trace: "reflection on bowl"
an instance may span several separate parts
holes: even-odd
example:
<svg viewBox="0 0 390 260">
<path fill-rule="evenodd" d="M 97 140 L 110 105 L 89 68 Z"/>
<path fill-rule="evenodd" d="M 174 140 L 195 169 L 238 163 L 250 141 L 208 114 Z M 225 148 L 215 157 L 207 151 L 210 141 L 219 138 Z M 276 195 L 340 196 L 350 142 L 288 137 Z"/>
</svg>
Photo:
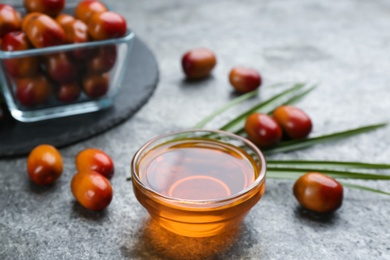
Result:
<svg viewBox="0 0 390 260">
<path fill-rule="evenodd" d="M 152 259 L 154 253 L 166 259 L 214 259 L 218 256 L 228 252 L 232 247 L 237 246 L 236 240 L 241 234 L 238 228 L 234 228 L 221 234 L 210 237 L 191 237 L 179 236 L 161 227 L 157 222 L 152 219 L 148 219 L 142 229 L 140 240 L 136 242 L 136 246 L 132 249 L 131 256 L 134 257 L 139 253 L 144 253 L 145 249 L 151 255 L 147 256 Z"/>
<path fill-rule="evenodd" d="M 153 139 L 143 146 L 134 156 L 131 167 L 134 193 L 139 201 L 148 211 L 153 219 L 163 227 L 177 234 L 192 237 L 203 237 L 217 235 L 238 226 L 249 211 L 260 199 L 264 192 L 266 167 L 264 157 L 255 145 L 243 138 L 227 132 L 206 130 L 188 130 L 160 136 Z"/>
</svg>

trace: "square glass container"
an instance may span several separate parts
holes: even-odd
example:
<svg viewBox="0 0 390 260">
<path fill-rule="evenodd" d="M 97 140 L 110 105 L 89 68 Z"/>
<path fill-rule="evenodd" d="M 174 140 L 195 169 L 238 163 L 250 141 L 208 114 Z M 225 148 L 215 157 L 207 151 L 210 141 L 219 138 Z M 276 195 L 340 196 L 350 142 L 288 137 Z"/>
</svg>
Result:
<svg viewBox="0 0 390 260">
<path fill-rule="evenodd" d="M 0 88 L 12 117 L 21 122 L 31 122 L 97 111 L 111 106 L 123 83 L 134 38 L 134 33 L 128 30 L 124 37 L 100 41 L 92 41 L 84 43 L 69 44 L 11 52 L 5 51 L 0 51 Z M 39 65 L 38 76 L 23 78 L 11 76 L 8 63 L 21 64 L 26 64 L 32 60 Z M 35 101 L 28 89 L 32 84 L 41 85 L 35 94 L 38 95 L 42 92 L 49 92 L 43 100 Z M 69 98 L 70 87 L 61 94 L 65 84 L 76 84 L 81 93 L 75 98 Z M 75 4 L 67 6 L 64 12 L 71 13 Z M 49 68 L 52 64 L 54 67 L 50 73 Z M 73 79 L 68 79 L 69 72 Z M 97 64 L 98 69 L 92 69 Z M 58 78 L 54 79 L 53 75 Z"/>
</svg>

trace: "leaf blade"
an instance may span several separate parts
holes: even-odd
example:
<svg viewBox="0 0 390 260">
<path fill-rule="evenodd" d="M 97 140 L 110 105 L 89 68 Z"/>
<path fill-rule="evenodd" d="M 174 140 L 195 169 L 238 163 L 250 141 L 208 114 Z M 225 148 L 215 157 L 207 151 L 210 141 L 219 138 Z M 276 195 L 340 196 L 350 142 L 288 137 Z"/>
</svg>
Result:
<svg viewBox="0 0 390 260">
<path fill-rule="evenodd" d="M 282 173 L 295 175 L 299 176 L 304 174 L 308 172 L 316 172 L 320 171 L 322 173 L 330 176 L 334 178 L 353 179 L 376 180 L 390 180 L 390 175 L 377 174 L 357 172 L 344 171 L 332 170 L 323 169 L 319 170 L 314 168 L 285 168 L 271 167 L 267 167 L 267 173 L 275 174 L 278 173 L 278 174 Z"/>
<path fill-rule="evenodd" d="M 347 183 L 341 182 L 342 185 L 349 188 L 357 189 L 361 190 L 368 191 L 372 192 L 386 195 L 390 196 L 390 192 L 383 191 L 378 189 L 374 189 L 366 186 L 358 185 Z"/>
<path fill-rule="evenodd" d="M 234 132 L 233 129 L 236 125 L 244 122 L 249 115 L 259 110 L 264 107 L 273 103 L 282 98 L 283 98 L 291 93 L 293 93 L 304 87 L 306 85 L 303 83 L 297 83 L 292 87 L 264 101 L 257 104 L 244 112 L 235 118 L 231 120 L 224 125 L 220 128 L 219 129 L 221 130 Z"/>
<path fill-rule="evenodd" d="M 267 165 L 281 166 L 286 167 L 296 166 L 317 167 L 324 168 L 328 167 L 332 167 L 336 169 L 390 169 L 390 164 L 378 163 L 353 162 L 349 161 L 328 161 L 308 160 L 267 160 Z"/>
<path fill-rule="evenodd" d="M 296 140 L 284 142 L 280 144 L 273 148 L 267 150 L 263 150 L 264 154 L 268 155 L 282 152 L 286 152 L 305 148 L 316 144 L 343 139 L 349 137 L 371 131 L 387 126 L 387 123 L 382 123 L 378 124 L 375 124 L 356 128 L 325 135 L 304 139 L 300 140 Z"/>
<path fill-rule="evenodd" d="M 232 107 L 250 98 L 254 97 L 258 93 L 258 89 L 256 90 L 255 90 L 240 96 L 227 103 L 227 104 L 216 110 L 211 114 L 207 116 L 201 120 L 196 124 L 191 128 L 200 128 L 204 127 L 207 123 L 214 119 L 214 118 L 227 110 Z"/>
<path fill-rule="evenodd" d="M 287 100 L 282 104 L 283 106 L 292 105 L 296 103 L 302 99 L 311 92 L 318 86 L 316 85 L 314 85 L 312 86 L 298 94 L 293 96 Z M 275 109 L 272 110 L 267 113 L 268 114 L 272 114 L 272 113 Z"/>
</svg>

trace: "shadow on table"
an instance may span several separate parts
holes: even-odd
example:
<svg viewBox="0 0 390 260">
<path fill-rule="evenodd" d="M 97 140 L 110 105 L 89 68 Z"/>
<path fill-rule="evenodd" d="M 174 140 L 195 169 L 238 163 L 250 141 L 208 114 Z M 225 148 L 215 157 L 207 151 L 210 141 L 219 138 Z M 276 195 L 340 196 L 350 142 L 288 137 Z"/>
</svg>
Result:
<svg viewBox="0 0 390 260">
<path fill-rule="evenodd" d="M 238 97 L 246 94 L 247 93 L 239 92 L 233 89 L 234 88 L 230 86 L 231 88 L 230 97 L 231 99 L 238 98 Z M 249 100 L 253 99 L 257 99 L 259 94 L 258 94 L 254 96 L 250 98 L 249 99 Z"/>
<path fill-rule="evenodd" d="M 184 77 L 180 83 L 180 87 L 198 87 L 205 86 L 204 82 L 210 81 L 210 80 L 214 79 L 214 76 L 212 74 L 204 78 L 196 79 L 188 79 Z"/>
<path fill-rule="evenodd" d="M 335 224 L 336 220 L 337 222 L 338 217 L 336 213 L 332 213 L 322 214 L 316 213 L 309 211 L 302 207 L 297 207 L 295 211 L 295 216 L 300 219 L 307 220 L 315 222 L 320 223 L 331 225 Z"/>
<path fill-rule="evenodd" d="M 58 183 L 56 182 L 52 183 L 54 184 L 44 186 L 35 184 L 35 183 L 30 180 L 28 180 L 27 187 L 28 185 L 28 190 L 33 193 L 39 195 L 43 195 L 49 193 L 54 193 L 57 189 L 58 191 Z"/>
<path fill-rule="evenodd" d="M 225 259 L 230 256 L 235 255 L 241 255 L 240 250 L 245 250 L 258 242 L 253 236 L 249 235 L 249 230 L 244 224 L 240 227 L 229 232 L 224 233 L 220 235 L 210 237 L 198 238 L 186 237 L 177 235 L 166 230 L 157 223 L 149 218 L 141 229 L 138 238 L 139 241 L 132 241 L 130 246 L 122 246 L 122 255 L 126 258 L 134 258 L 139 257 L 143 259 Z"/>
<path fill-rule="evenodd" d="M 98 222 L 104 219 L 108 215 L 107 210 L 97 211 L 95 211 L 89 210 L 80 205 L 77 201 L 73 201 L 72 210 L 72 214 L 74 214 L 78 216 L 78 218 L 83 218 L 90 221 L 94 221 Z"/>
</svg>

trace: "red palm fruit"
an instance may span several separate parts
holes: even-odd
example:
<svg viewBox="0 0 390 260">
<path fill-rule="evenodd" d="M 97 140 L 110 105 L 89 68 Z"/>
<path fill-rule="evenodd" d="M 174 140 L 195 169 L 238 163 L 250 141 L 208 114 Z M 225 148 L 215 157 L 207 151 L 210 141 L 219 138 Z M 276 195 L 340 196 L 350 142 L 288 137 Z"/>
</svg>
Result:
<svg viewBox="0 0 390 260">
<path fill-rule="evenodd" d="M 217 63 L 216 58 L 214 52 L 208 49 L 204 48 L 198 48 L 189 51 L 184 54 L 182 58 L 182 67 L 187 79 L 200 79 L 209 76 L 211 72 Z"/>
<path fill-rule="evenodd" d="M 259 113 L 254 113 L 249 116 L 246 121 L 245 126 L 245 131 L 248 135 L 249 139 L 257 145 L 264 148 L 269 147 L 278 143 L 279 143 L 282 138 L 282 131 L 280 127 L 274 119 L 269 116 L 265 114 Z"/>
<path fill-rule="evenodd" d="M 273 117 L 278 123 L 286 134 L 293 139 L 299 139 L 304 138 L 308 136 L 312 129 L 312 122 L 309 116 L 305 112 L 298 108 L 291 106 L 281 106 L 276 109 L 273 113 Z"/>
<path fill-rule="evenodd" d="M 339 182 L 332 178 L 326 175 L 316 172 L 309 172 L 300 177 L 295 183 L 293 189 L 294 195 L 300 204 L 305 208 L 318 213 L 330 213 L 338 209 L 342 205 L 343 195 L 343 186 Z"/>
</svg>

